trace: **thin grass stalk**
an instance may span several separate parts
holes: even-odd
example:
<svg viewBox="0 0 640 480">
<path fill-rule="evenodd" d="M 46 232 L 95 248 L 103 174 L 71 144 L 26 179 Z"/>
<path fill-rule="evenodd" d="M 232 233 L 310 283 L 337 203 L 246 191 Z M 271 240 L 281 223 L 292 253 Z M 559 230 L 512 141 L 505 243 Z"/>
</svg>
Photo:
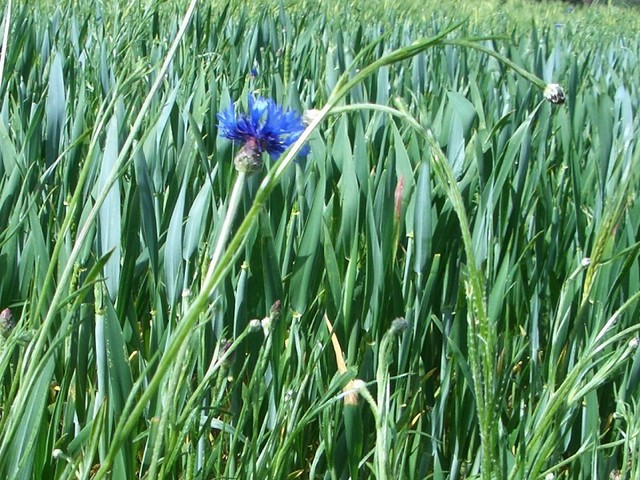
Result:
<svg viewBox="0 0 640 480">
<path fill-rule="evenodd" d="M 202 400 L 205 389 L 212 389 L 212 391 L 220 391 L 221 380 L 217 381 L 213 389 L 210 383 L 214 375 L 217 374 L 237 349 L 244 341 L 248 335 L 255 331 L 252 325 L 248 325 L 233 342 L 229 347 L 222 351 L 219 345 L 215 352 L 207 371 L 186 403 L 176 424 L 182 426 L 179 438 L 172 443 L 172 449 L 166 456 L 160 474 L 160 478 L 164 478 L 167 474 L 167 469 L 171 468 L 180 453 L 181 441 L 187 437 L 190 428 L 193 422 L 198 422 L 199 427 L 203 425 L 203 417 L 200 410 L 195 406 Z"/>
<path fill-rule="evenodd" d="M 376 445 L 375 449 L 376 477 L 381 480 L 386 480 L 391 472 L 388 456 L 390 446 L 389 435 L 389 375 L 388 370 L 392 336 L 388 331 L 383 338 L 380 347 L 377 372 L 376 376 L 377 386 L 377 394 L 378 416 L 376 423 Z"/>
<path fill-rule="evenodd" d="M 482 478 L 490 479 L 498 476 L 503 470 L 500 464 L 502 458 L 498 451 L 499 426 L 496 420 L 497 415 L 495 411 L 497 407 L 495 395 L 496 381 L 494 372 L 496 356 L 495 336 L 492 332 L 487 310 L 483 276 L 476 263 L 469 225 L 463 200 L 449 162 L 430 132 L 425 130 L 427 141 L 431 148 L 434 172 L 446 193 L 457 215 L 467 260 L 468 279 L 466 283 L 466 295 L 469 300 L 468 324 L 469 328 L 467 339 L 469 347 L 469 361 L 473 377 L 483 454 L 482 461 Z"/>
<path fill-rule="evenodd" d="M 4 78 L 4 67 L 6 58 L 6 54 L 8 46 L 8 40 L 11 22 L 12 0 L 8 0 L 5 11 L 4 27 L 2 43 L 2 48 L 0 52 L 0 89 Z"/>
<path fill-rule="evenodd" d="M 470 230 L 462 197 L 447 159 L 429 130 L 419 124 L 408 111 L 401 101 L 397 98 L 396 103 L 400 110 L 393 114 L 408 120 L 409 124 L 421 134 L 431 148 L 434 172 L 451 202 L 458 219 L 466 255 L 468 272 L 467 297 L 470 301 L 470 310 L 468 314 L 469 330 L 468 336 L 469 360 L 473 380 L 483 453 L 482 460 L 482 478 L 492 478 L 502 472 L 501 457 L 498 451 L 499 428 L 496 419 L 497 415 L 495 394 L 496 382 L 494 375 L 495 358 L 496 354 L 495 337 L 490 331 L 490 323 L 487 312 L 483 277 L 476 264 Z"/>
<path fill-rule="evenodd" d="M 390 477 L 392 473 L 390 461 L 388 456 L 392 449 L 391 438 L 393 432 L 391 431 L 389 383 L 390 379 L 389 370 L 391 360 L 393 341 L 397 335 L 408 327 L 407 322 L 403 319 L 397 319 L 392 322 L 391 328 L 385 333 L 380 344 L 379 353 L 378 364 L 376 372 L 377 394 L 377 415 L 374 414 L 376 421 L 376 440 L 374 458 L 376 466 L 376 478 L 384 480 Z"/>
<path fill-rule="evenodd" d="M 385 112 L 404 119 L 426 139 L 432 149 L 434 171 L 453 206 L 459 221 L 467 259 L 469 279 L 467 286 L 467 296 L 470 300 L 472 311 L 469 318 L 470 332 L 468 336 L 469 350 L 469 360 L 475 385 L 476 402 L 480 424 L 483 452 L 483 478 L 492 478 L 500 474 L 503 470 L 500 462 L 501 456 L 498 451 L 499 431 L 495 420 L 497 417 L 495 391 L 494 365 L 496 352 L 495 337 L 491 334 L 487 310 L 482 276 L 476 265 L 470 230 L 463 201 L 454 176 L 447 160 L 431 133 L 418 123 L 398 98 L 399 110 L 388 107 L 361 105 L 361 107 Z M 350 111 L 350 107 L 343 107 L 341 111 Z"/>
<path fill-rule="evenodd" d="M 568 457 L 557 463 L 551 468 L 547 470 L 540 473 L 539 477 L 544 478 L 551 478 L 552 474 L 555 478 L 554 472 L 558 472 L 564 467 L 569 465 L 587 452 L 587 450 L 591 443 L 589 439 L 582 444 L 578 449 L 575 454 L 571 455 Z M 621 443 L 625 441 L 623 441 L 613 442 L 616 443 Z"/>
<path fill-rule="evenodd" d="M 183 347 L 180 351 L 176 359 L 172 375 L 170 375 L 167 387 L 161 400 L 162 412 L 152 453 L 152 457 L 148 476 L 149 480 L 155 480 L 158 474 L 158 469 L 160 465 L 161 456 L 163 452 L 163 447 L 165 435 L 170 420 L 173 401 L 177 392 L 177 386 L 179 379 L 179 375 L 184 367 L 184 362 L 185 356 L 189 348 L 189 344 L 185 343 Z"/>
<path fill-rule="evenodd" d="M 253 397 L 262 389 L 260 388 L 265 382 L 264 375 L 268 366 L 273 341 L 273 337 L 268 326 L 264 328 L 265 339 L 261 347 L 257 362 L 250 382 L 247 389 Z M 262 398 L 252 398 L 252 432 L 261 432 L 258 423 L 260 420 L 260 412 L 262 405 Z M 258 452 L 259 446 L 257 440 L 250 443 L 250 462 L 255 473 L 257 474 L 256 469 L 260 467 L 264 467 L 264 465 L 260 465 Z M 259 475 L 254 478 L 261 478 Z M 265 395 L 269 394 L 265 390 Z M 263 437 L 260 434 L 258 438 Z"/>
<path fill-rule="evenodd" d="M 79 459 L 78 469 L 81 470 L 79 475 L 75 478 L 88 479 L 93 465 L 93 461 L 99 448 L 100 440 L 103 430 L 105 426 L 108 408 L 108 403 L 104 402 L 99 410 L 95 413 L 90 433 L 90 437 L 88 442 L 88 446 L 84 451 L 83 457 Z"/>
<path fill-rule="evenodd" d="M 441 45 L 449 45 L 478 50 L 494 58 L 504 64 L 530 82 L 542 90 L 544 90 L 547 86 L 546 82 L 503 55 L 500 54 L 494 50 L 485 46 L 477 42 L 492 40 L 494 40 L 498 37 L 476 37 L 478 38 L 456 39 L 446 39 L 441 42 Z"/>
<path fill-rule="evenodd" d="M 318 415 L 324 410 L 334 403 L 343 400 L 345 396 L 354 393 L 361 394 L 371 406 L 375 418 L 378 414 L 378 409 L 374 399 L 368 391 L 365 383 L 356 379 L 354 388 L 350 391 L 343 391 L 335 396 L 332 390 L 327 391 L 325 395 L 319 399 L 316 405 L 307 409 L 300 418 L 292 415 L 288 423 L 287 433 L 277 451 L 276 456 L 273 461 L 273 465 L 284 465 L 283 457 L 290 455 L 291 444 L 295 441 L 299 433 Z M 300 403 L 304 396 L 304 391 L 306 386 L 311 379 L 311 375 L 306 375 L 302 380 L 300 389 L 293 410 L 295 412 L 299 411 Z M 273 478 L 283 478 L 287 472 L 276 471 Z M 308 365 L 316 365 L 313 361 Z"/>
<path fill-rule="evenodd" d="M 601 264 L 605 249 L 611 238 L 611 232 L 615 231 L 616 227 L 623 215 L 627 204 L 627 193 L 633 175 L 628 175 L 624 182 L 620 186 L 617 190 L 618 194 L 614 199 L 610 208 L 596 237 L 595 243 L 590 256 L 590 262 L 585 277 L 582 299 L 582 305 L 586 305 L 590 301 L 589 296 L 595 280 L 596 273 Z M 634 156 L 633 163 L 637 164 L 640 156 L 640 148 Z"/>
<path fill-rule="evenodd" d="M 242 343 L 248 335 L 254 331 L 254 327 L 248 325 L 234 341 L 228 349 L 221 355 L 213 358 L 204 376 L 186 403 L 179 418 L 178 423 L 179 424 L 186 422 L 188 417 L 195 408 L 195 406 L 202 398 L 204 391 L 214 375 L 218 372 L 221 367 L 237 349 Z"/>
</svg>

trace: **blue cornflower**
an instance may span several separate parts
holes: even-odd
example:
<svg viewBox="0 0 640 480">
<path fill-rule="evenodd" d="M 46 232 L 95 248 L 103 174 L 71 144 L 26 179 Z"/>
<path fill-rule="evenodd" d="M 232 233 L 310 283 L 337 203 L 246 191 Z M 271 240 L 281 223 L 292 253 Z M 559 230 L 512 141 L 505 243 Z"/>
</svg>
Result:
<svg viewBox="0 0 640 480">
<path fill-rule="evenodd" d="M 260 168 L 262 163 L 260 158 L 263 152 L 267 152 L 272 158 L 276 158 L 298 139 L 304 130 L 305 126 L 299 114 L 294 111 L 286 111 L 280 107 L 272 100 L 261 97 L 255 98 L 249 94 L 248 103 L 248 113 L 238 113 L 235 108 L 235 104 L 231 104 L 227 109 L 217 115 L 220 135 L 243 146 L 236 159 L 236 167 L 240 162 L 250 163 L 239 169 L 245 171 L 254 171 Z"/>
</svg>

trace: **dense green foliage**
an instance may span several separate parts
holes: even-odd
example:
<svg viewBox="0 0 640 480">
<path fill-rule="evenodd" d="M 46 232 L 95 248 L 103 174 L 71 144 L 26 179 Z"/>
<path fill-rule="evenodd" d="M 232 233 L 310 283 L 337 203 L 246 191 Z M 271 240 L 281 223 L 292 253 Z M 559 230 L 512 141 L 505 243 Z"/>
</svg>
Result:
<svg viewBox="0 0 640 480">
<path fill-rule="evenodd" d="M 632 11 L 593 7 L 568 12 L 563 4 L 452 2 L 442 11 L 425 11 L 424 2 L 396 6 L 357 1 L 328 6 L 318 2 L 246 6 L 213 2 L 199 4 L 189 18 L 187 2 L 88 2 L 80 8 L 64 1 L 55 7 L 5 6 L 2 29 L 7 28 L 0 91 L 0 309 L 10 308 L 15 326 L 5 319 L 0 334 L 0 478 L 328 478 L 638 478 L 640 357 L 637 345 L 640 286 L 639 121 L 638 16 Z M 255 92 L 299 111 L 323 108 L 309 128 L 310 156 L 265 161 L 265 170 L 247 178 L 226 249 L 212 259 L 237 175 L 232 162 L 237 149 L 217 135 L 216 112 Z M 553 106 L 542 96 L 544 83 L 561 83 L 568 101 Z"/>
</svg>

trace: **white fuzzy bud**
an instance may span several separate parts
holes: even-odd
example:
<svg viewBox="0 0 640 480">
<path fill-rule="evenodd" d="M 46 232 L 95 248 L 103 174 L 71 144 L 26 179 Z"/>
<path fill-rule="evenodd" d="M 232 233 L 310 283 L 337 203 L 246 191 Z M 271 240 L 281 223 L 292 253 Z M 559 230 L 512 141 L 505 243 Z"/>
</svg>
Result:
<svg viewBox="0 0 640 480">
<path fill-rule="evenodd" d="M 252 332 L 256 332 L 260 330 L 261 328 L 261 324 L 260 320 L 256 319 L 252 319 L 249 323 L 249 330 Z"/>
<path fill-rule="evenodd" d="M 306 111 L 303 115 L 302 120 L 303 124 L 307 126 L 316 118 L 317 118 L 320 113 L 320 110 L 315 109 L 311 109 Z"/>
<path fill-rule="evenodd" d="M 565 103 L 565 95 L 562 87 L 558 84 L 553 83 L 547 85 L 544 91 L 544 97 L 551 103 L 556 105 Z"/>
</svg>

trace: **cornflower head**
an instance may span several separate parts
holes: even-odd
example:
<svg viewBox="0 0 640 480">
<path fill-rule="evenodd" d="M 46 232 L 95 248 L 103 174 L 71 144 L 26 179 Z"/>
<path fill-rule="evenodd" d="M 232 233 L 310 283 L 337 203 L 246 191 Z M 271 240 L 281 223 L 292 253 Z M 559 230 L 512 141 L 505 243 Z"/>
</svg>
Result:
<svg viewBox="0 0 640 480">
<path fill-rule="evenodd" d="M 305 128 L 301 116 L 295 111 L 285 110 L 276 104 L 273 100 L 249 95 L 248 100 L 248 113 L 237 112 L 235 103 L 217 115 L 220 136 L 229 139 L 242 146 L 234 161 L 237 170 L 247 173 L 255 172 L 262 168 L 262 153 L 266 152 L 273 158 L 277 158 L 300 137 Z M 308 148 L 304 148 L 301 152 L 302 156 L 308 154 Z"/>
</svg>

